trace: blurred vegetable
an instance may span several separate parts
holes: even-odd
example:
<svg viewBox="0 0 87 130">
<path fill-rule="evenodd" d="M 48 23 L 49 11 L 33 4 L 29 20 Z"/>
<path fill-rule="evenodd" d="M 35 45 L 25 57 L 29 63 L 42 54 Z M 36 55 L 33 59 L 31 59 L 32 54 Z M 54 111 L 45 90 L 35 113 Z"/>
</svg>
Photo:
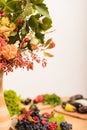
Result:
<svg viewBox="0 0 87 130">
<path fill-rule="evenodd" d="M 54 94 L 44 94 L 44 101 L 43 102 L 46 106 L 48 104 L 54 106 L 60 105 L 61 103 L 61 98 L 57 95 L 53 93 Z"/>
<path fill-rule="evenodd" d="M 4 93 L 5 101 L 8 109 L 11 117 L 15 115 L 18 115 L 20 112 L 22 108 L 21 109 L 20 99 L 19 95 L 18 97 L 15 91 L 11 90 L 5 90 Z"/>
</svg>

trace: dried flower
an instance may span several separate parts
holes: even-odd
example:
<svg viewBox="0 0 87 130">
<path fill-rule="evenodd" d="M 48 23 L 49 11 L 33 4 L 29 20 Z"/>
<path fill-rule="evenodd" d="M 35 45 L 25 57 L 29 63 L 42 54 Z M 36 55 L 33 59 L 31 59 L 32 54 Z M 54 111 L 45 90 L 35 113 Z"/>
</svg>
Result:
<svg viewBox="0 0 87 130">
<path fill-rule="evenodd" d="M 46 33 L 52 26 L 52 20 L 51 20 L 47 6 L 44 2 L 44 0 L 15 0 L 17 1 L 11 0 L 3 0 L 5 1 L 0 1 L 0 70 L 4 71 L 5 72 L 13 71 L 13 68 L 17 68 L 19 67 L 23 68 L 26 67 L 29 71 L 29 69 L 33 69 L 34 61 L 38 62 L 36 63 L 41 63 L 42 61 L 42 66 L 45 67 L 47 63 L 46 64 L 46 59 L 41 56 L 39 52 L 42 52 L 45 57 L 45 50 L 50 49 L 52 49 L 55 45 L 53 41 L 49 39 L 48 38 L 47 42 L 45 38 L 47 33 Z M 50 54 L 46 52 L 47 56 L 52 55 Z"/>
</svg>

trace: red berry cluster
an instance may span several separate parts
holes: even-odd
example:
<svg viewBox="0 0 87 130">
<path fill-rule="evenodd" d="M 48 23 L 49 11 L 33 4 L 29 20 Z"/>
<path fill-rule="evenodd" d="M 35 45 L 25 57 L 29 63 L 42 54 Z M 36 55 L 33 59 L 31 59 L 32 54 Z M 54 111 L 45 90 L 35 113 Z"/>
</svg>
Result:
<svg viewBox="0 0 87 130">
<path fill-rule="evenodd" d="M 58 124 L 53 122 L 49 122 L 48 126 L 48 130 L 56 130 L 58 126 Z"/>
</svg>

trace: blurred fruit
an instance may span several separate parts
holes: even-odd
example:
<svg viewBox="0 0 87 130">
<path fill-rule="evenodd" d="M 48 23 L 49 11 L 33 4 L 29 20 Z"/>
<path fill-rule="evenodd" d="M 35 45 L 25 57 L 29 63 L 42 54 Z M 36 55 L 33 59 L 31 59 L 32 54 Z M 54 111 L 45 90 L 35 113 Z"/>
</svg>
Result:
<svg viewBox="0 0 87 130">
<path fill-rule="evenodd" d="M 72 124 L 71 124 L 67 122 L 61 122 L 60 125 L 61 129 L 64 130 L 72 130 Z"/>
<path fill-rule="evenodd" d="M 83 105 L 77 102 L 72 102 L 71 105 L 72 105 L 77 108 L 75 109 L 78 111 L 79 108 L 83 106 Z"/>
<path fill-rule="evenodd" d="M 37 103 L 45 101 L 44 100 L 44 96 L 43 95 L 39 95 L 34 99 L 34 103 Z"/>
<path fill-rule="evenodd" d="M 31 103 L 31 99 L 29 98 L 24 99 L 26 100 L 21 99 L 21 103 L 25 105 L 29 105 L 27 104 Z"/>
<path fill-rule="evenodd" d="M 82 113 L 87 114 L 87 106 L 83 106 L 79 108 L 78 111 L 80 113 Z"/>
<path fill-rule="evenodd" d="M 76 111 L 76 107 L 75 107 L 72 105 L 68 103 L 67 103 L 65 107 L 65 110 L 69 112 L 75 112 Z"/>
<path fill-rule="evenodd" d="M 80 100 L 75 100 L 76 103 L 79 103 L 83 105 L 83 106 L 87 106 L 87 100 L 85 99 L 78 99 Z"/>
<path fill-rule="evenodd" d="M 65 107 L 67 103 L 68 102 L 63 101 L 65 102 L 62 102 L 62 108 L 66 109 L 65 108 Z"/>
</svg>

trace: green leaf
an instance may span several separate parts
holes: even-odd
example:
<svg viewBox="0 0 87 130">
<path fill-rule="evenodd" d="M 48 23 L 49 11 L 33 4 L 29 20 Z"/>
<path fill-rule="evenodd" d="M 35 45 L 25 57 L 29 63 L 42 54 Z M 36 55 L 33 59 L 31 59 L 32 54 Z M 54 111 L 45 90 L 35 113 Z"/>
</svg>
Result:
<svg viewBox="0 0 87 130">
<path fill-rule="evenodd" d="M 20 39 L 20 37 L 18 33 L 14 36 L 10 36 L 9 39 L 9 44 L 16 44 L 14 43 Z"/>
<path fill-rule="evenodd" d="M 39 27 L 39 25 L 38 20 L 34 17 L 36 16 L 32 15 L 29 20 L 29 24 L 33 31 L 37 31 Z"/>
<path fill-rule="evenodd" d="M 22 35 L 26 35 L 26 29 L 22 29 L 21 32 Z"/>
<path fill-rule="evenodd" d="M 5 11 L 8 11 L 13 12 L 17 11 L 21 9 L 21 5 L 19 1 L 17 0 L 13 0 L 8 2 L 7 2 L 5 7 Z"/>
<path fill-rule="evenodd" d="M 29 30 L 28 21 L 26 21 L 26 25 L 25 29 L 26 27 L 26 32 L 29 33 Z"/>
<path fill-rule="evenodd" d="M 52 40 L 52 38 L 51 38 L 49 39 L 48 39 L 44 45 L 45 47 L 49 45 Z"/>
<path fill-rule="evenodd" d="M 34 6 L 36 7 L 36 8 L 39 13 L 44 16 L 49 18 L 50 17 L 48 9 L 46 5 L 47 4 L 39 4 Z"/>
<path fill-rule="evenodd" d="M 0 7 L 4 6 L 6 4 L 5 0 L 0 0 Z"/>
<path fill-rule="evenodd" d="M 31 3 L 35 4 L 39 4 L 43 3 L 44 0 L 30 0 Z"/>
<path fill-rule="evenodd" d="M 40 33 L 36 33 L 35 36 L 42 42 L 40 43 L 44 43 L 44 34 Z"/>
<path fill-rule="evenodd" d="M 52 26 L 52 20 L 49 18 L 45 17 L 42 21 L 42 23 L 40 23 L 40 27 L 44 30 L 47 30 L 51 28 Z"/>
<path fill-rule="evenodd" d="M 39 20 L 39 19 L 41 16 L 38 12 L 35 16 L 35 18 Z"/>
<path fill-rule="evenodd" d="M 28 16 L 34 13 L 35 11 L 32 4 L 30 2 L 26 4 L 24 11 L 22 15 L 24 17 Z"/>
<path fill-rule="evenodd" d="M 5 0 L 7 3 L 13 1 L 11 0 Z M 15 0 L 17 1 L 19 0 Z"/>
<path fill-rule="evenodd" d="M 24 22 L 21 32 L 21 33 L 23 37 L 28 33 L 29 33 L 29 27 L 27 26 L 27 22 Z"/>
<path fill-rule="evenodd" d="M 14 31 L 9 35 L 12 36 L 16 36 L 18 34 L 16 33 L 18 32 Z"/>
<path fill-rule="evenodd" d="M 29 41 L 27 45 L 27 46 L 29 50 L 33 51 L 32 48 L 32 47 Z"/>
</svg>

